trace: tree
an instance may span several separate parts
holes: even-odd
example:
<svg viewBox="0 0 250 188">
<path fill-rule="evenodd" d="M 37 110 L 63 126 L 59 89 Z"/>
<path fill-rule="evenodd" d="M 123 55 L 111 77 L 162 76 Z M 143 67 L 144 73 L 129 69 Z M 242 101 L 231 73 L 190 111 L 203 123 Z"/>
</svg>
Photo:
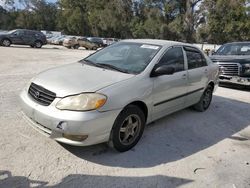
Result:
<svg viewBox="0 0 250 188">
<path fill-rule="evenodd" d="M 202 5 L 202 9 L 207 10 L 207 20 L 206 24 L 203 24 L 199 31 L 198 36 L 201 41 L 206 41 L 212 43 L 221 43 L 221 44 L 226 42 L 235 41 L 250 40 L 250 15 L 247 10 L 249 9 L 246 5 L 246 0 L 205 0 Z"/>
</svg>

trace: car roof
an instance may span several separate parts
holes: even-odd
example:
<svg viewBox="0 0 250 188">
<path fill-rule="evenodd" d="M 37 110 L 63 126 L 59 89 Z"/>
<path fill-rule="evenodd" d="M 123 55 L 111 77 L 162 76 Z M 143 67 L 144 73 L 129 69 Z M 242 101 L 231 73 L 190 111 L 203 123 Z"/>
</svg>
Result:
<svg viewBox="0 0 250 188">
<path fill-rule="evenodd" d="M 168 46 L 177 45 L 188 46 L 198 48 L 193 45 L 188 43 L 184 43 L 175 41 L 166 40 L 150 39 L 125 39 L 127 40 L 122 40 L 122 42 L 128 42 L 141 43 L 155 45 Z"/>
<path fill-rule="evenodd" d="M 17 29 L 15 30 L 24 31 L 37 32 L 41 32 L 37 30 L 24 29 Z"/>
<path fill-rule="evenodd" d="M 243 41 L 241 42 L 232 42 L 223 44 L 223 45 L 228 44 L 226 45 L 231 44 L 248 44 L 249 43 L 250 45 L 250 41 Z"/>
</svg>

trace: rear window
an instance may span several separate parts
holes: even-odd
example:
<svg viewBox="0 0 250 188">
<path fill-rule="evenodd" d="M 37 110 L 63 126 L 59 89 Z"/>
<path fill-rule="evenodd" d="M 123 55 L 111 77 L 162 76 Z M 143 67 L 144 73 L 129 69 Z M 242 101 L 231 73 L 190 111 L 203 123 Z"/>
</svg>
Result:
<svg viewBox="0 0 250 188">
<path fill-rule="evenodd" d="M 185 49 L 188 63 L 188 69 L 193 69 L 202 67 L 207 66 L 207 63 L 205 57 L 197 50 L 189 50 Z"/>
</svg>

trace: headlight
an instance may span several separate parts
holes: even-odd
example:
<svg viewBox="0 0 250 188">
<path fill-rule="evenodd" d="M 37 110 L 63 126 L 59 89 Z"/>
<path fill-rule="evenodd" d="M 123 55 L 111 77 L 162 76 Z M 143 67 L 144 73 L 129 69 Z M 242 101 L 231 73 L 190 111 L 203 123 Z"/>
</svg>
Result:
<svg viewBox="0 0 250 188">
<path fill-rule="evenodd" d="M 106 103 L 107 97 L 104 95 L 96 93 L 84 93 L 78 95 L 66 97 L 60 100 L 56 105 L 57 108 L 61 110 L 69 110 L 82 111 L 86 111 L 93 110 L 97 109 L 101 107 Z"/>
</svg>

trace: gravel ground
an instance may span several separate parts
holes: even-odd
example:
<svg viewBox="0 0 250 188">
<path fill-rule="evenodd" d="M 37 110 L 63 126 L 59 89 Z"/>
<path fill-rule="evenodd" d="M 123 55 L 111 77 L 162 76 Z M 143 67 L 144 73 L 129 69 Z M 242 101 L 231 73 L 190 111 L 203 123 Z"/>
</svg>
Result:
<svg viewBox="0 0 250 188">
<path fill-rule="evenodd" d="M 134 149 L 124 153 L 118 153 L 110 149 L 104 144 L 88 147 L 75 147 L 63 145 L 43 136 L 31 128 L 23 118 L 18 101 L 18 95 L 29 79 L 38 73 L 52 67 L 76 61 L 89 54 L 86 50 L 70 50 L 54 46 L 47 46 L 42 49 L 36 49 L 15 46 L 8 48 L 0 47 L 0 127 L 1 131 L 0 142 L 0 188 L 21 187 L 92 187 L 96 188 L 101 187 L 146 187 L 150 188 L 155 187 L 205 187 L 246 188 L 250 186 L 250 92 L 219 87 L 214 96 L 212 104 L 208 111 L 201 113 L 186 109 L 168 116 L 152 124 L 147 127 L 141 140 Z"/>
</svg>

